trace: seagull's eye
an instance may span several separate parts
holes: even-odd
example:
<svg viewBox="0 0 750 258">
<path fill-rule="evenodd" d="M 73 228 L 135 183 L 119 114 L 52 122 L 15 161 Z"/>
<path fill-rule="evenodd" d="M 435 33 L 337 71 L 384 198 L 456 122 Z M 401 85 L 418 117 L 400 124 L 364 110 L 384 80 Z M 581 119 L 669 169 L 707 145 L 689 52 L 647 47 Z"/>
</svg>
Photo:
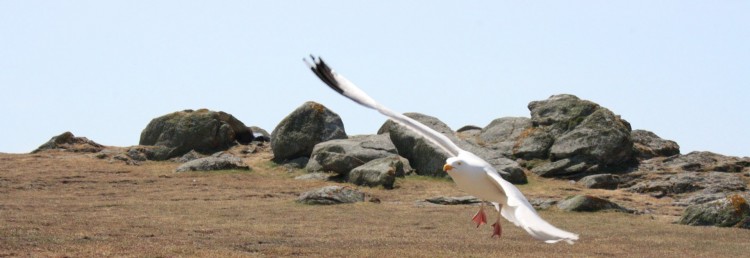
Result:
<svg viewBox="0 0 750 258">
<path fill-rule="evenodd" d="M 457 162 L 457 165 L 460 165 L 458 166 L 462 165 L 462 162 Z"/>
</svg>

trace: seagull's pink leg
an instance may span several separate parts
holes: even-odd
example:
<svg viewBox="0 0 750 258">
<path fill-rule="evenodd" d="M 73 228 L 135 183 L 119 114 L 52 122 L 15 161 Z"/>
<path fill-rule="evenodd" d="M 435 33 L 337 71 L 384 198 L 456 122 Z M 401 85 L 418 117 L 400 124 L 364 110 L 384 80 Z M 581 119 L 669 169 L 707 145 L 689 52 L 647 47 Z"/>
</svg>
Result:
<svg viewBox="0 0 750 258">
<path fill-rule="evenodd" d="M 477 227 L 482 226 L 480 225 L 486 224 L 486 215 L 484 211 L 484 202 L 482 202 L 479 210 L 476 214 L 472 219 L 473 222 L 477 224 Z"/>
<path fill-rule="evenodd" d="M 498 213 L 498 217 L 495 223 L 493 225 L 492 223 L 493 231 L 493 235 L 490 237 L 493 238 L 497 235 L 499 239 L 500 238 L 502 233 L 502 230 L 500 222 L 501 213 L 499 211 Z M 500 207 L 502 207 L 501 205 Z"/>
</svg>

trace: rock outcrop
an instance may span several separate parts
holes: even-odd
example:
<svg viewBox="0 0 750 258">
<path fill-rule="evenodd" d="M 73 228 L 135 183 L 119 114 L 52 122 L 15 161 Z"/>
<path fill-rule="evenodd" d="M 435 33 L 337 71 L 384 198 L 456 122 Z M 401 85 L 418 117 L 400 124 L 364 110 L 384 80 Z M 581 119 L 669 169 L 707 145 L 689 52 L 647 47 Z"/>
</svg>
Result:
<svg viewBox="0 0 750 258">
<path fill-rule="evenodd" d="M 271 135 L 271 146 L 274 156 L 274 161 L 281 162 L 301 157 L 310 157 L 316 144 L 336 139 L 346 139 L 347 137 L 343 123 L 338 115 L 319 103 L 310 101 L 303 104 L 286 117 L 276 126 Z"/>
<path fill-rule="evenodd" d="M 738 174 L 721 172 L 683 172 L 671 174 L 649 174 L 640 179 L 634 180 L 635 184 L 627 188 L 628 191 L 640 193 L 656 193 L 655 196 L 675 196 L 681 194 L 702 191 L 706 193 L 745 191 L 747 185 Z"/>
<path fill-rule="evenodd" d="M 679 171 L 710 171 L 733 172 L 743 172 L 746 168 L 750 167 L 750 158 L 742 158 L 727 156 L 705 151 L 701 152 L 696 151 L 683 155 L 673 156 L 665 159 L 662 161 L 664 170 Z"/>
<path fill-rule="evenodd" d="M 633 142 L 633 150 L 635 157 L 642 160 L 657 157 L 667 157 L 680 154 L 679 145 L 673 141 L 660 138 L 659 136 L 652 132 L 644 130 L 633 130 L 631 133 L 631 138 Z"/>
<path fill-rule="evenodd" d="M 53 137 L 47 142 L 43 144 L 30 153 L 36 153 L 45 150 L 62 150 L 76 152 L 88 152 L 93 153 L 101 151 L 104 147 L 104 146 L 86 138 L 87 137 L 76 137 L 70 132 L 65 132 L 61 134 Z"/>
<path fill-rule="evenodd" d="M 538 175 L 546 177 L 578 178 L 588 175 L 608 172 L 614 167 L 618 168 L 625 167 L 634 161 L 630 124 L 609 110 L 590 101 L 578 99 L 575 95 L 553 95 L 548 100 L 532 101 L 528 106 L 532 118 L 516 117 L 507 117 L 495 119 L 475 136 L 465 133 L 460 135 L 467 141 L 501 154 L 505 157 L 524 160 L 525 165 Z"/>
<path fill-rule="evenodd" d="M 630 124 L 609 110 L 589 101 L 582 100 L 572 95 L 555 95 L 544 101 L 533 101 L 528 105 L 531 112 L 532 130 L 528 135 L 536 135 L 535 138 L 546 139 L 550 137 L 555 140 L 549 148 L 549 157 L 551 161 L 567 160 L 565 166 L 561 166 L 552 171 L 538 171 L 546 176 L 579 176 L 599 172 L 609 166 L 617 166 L 629 162 L 632 158 L 632 142 L 630 138 Z"/>
<path fill-rule="evenodd" d="M 187 110 L 176 112 L 153 119 L 141 133 L 139 145 L 156 146 L 162 147 L 150 153 L 149 159 L 156 160 L 166 160 L 174 157 L 178 157 L 192 150 L 205 154 L 209 154 L 225 150 L 238 143 L 247 144 L 253 140 L 252 132 L 240 121 L 228 113 L 211 111 L 205 109 L 195 110 Z"/>
</svg>

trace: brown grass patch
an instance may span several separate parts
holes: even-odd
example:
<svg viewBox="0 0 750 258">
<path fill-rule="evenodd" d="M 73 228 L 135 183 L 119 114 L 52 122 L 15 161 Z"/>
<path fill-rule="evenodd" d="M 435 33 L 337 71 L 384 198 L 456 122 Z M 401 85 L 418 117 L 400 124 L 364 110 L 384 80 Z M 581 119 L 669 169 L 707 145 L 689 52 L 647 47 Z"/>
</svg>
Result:
<svg viewBox="0 0 750 258">
<path fill-rule="evenodd" d="M 669 201 L 620 191 L 584 190 L 565 181 L 540 178 L 530 175 L 529 184 L 518 186 L 531 198 L 546 197 L 560 199 L 580 192 L 611 199 L 630 208 L 652 207 L 657 213 L 653 215 L 634 215 L 610 212 L 600 213 L 573 213 L 550 210 L 539 213 L 553 224 L 581 235 L 581 240 L 575 245 L 560 244 L 548 245 L 534 240 L 520 229 L 504 221 L 503 239 L 491 239 L 490 227 L 475 228 L 469 220 L 477 208 L 473 206 L 438 206 L 419 204 L 418 200 L 440 195 L 464 195 L 451 181 L 411 176 L 397 181 L 396 189 L 359 188 L 369 195 L 382 200 L 379 204 L 367 202 L 350 205 L 310 206 L 293 202 L 301 192 L 337 183 L 293 180 L 301 171 L 289 173 L 269 162 L 270 153 L 255 154 L 245 159 L 253 168 L 252 172 L 238 171 L 173 173 L 178 164 L 169 162 L 145 162 L 141 167 L 94 158 L 92 154 L 49 151 L 35 154 L 13 155 L 0 153 L 0 256 L 65 256 L 88 257 L 113 256 L 202 256 L 225 257 L 258 256 L 377 257 L 474 257 L 497 256 L 524 257 L 700 257 L 739 257 L 748 254 L 750 230 L 731 228 L 694 227 L 670 224 L 675 218 Z"/>
</svg>

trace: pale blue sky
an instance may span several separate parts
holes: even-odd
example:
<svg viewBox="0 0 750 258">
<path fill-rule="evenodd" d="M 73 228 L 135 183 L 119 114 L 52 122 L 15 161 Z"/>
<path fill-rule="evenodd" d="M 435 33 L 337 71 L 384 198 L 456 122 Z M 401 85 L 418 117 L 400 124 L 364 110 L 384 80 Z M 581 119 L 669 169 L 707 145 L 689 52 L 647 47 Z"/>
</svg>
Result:
<svg viewBox="0 0 750 258">
<path fill-rule="evenodd" d="M 257 125 L 270 131 L 290 112 L 309 99 L 324 104 L 342 117 L 348 134 L 374 133 L 385 120 L 379 113 L 360 107 L 325 87 L 300 60 L 309 53 L 320 55 L 339 72 L 347 76 L 377 100 L 399 112 L 419 112 L 438 117 L 455 129 L 468 124 L 484 126 L 497 117 L 529 115 L 527 103 L 565 92 L 599 103 L 629 121 L 635 129 L 646 129 L 679 143 L 683 153 L 701 149 L 734 156 L 750 156 L 750 140 L 746 132 L 750 125 L 750 1 L 248 1 L 0 1 L 0 108 L 4 114 L 0 128 L 0 152 L 29 152 L 55 135 L 68 131 L 106 145 L 124 146 L 137 145 L 142 128 L 153 118 L 178 110 L 206 108 L 230 113 L 248 125 Z"/>
</svg>

